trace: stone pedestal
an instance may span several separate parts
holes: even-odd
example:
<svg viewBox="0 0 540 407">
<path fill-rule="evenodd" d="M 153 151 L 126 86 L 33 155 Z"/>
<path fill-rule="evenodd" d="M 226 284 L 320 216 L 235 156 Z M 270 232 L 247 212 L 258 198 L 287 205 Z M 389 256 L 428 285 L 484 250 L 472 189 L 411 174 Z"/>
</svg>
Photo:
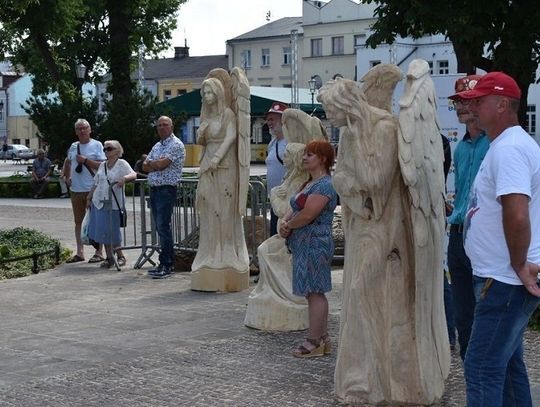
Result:
<svg viewBox="0 0 540 407">
<path fill-rule="evenodd" d="M 197 291 L 214 292 L 237 292 L 249 288 L 249 270 L 242 272 L 228 268 L 226 269 L 218 269 L 202 268 L 191 273 L 191 290 Z"/>
</svg>

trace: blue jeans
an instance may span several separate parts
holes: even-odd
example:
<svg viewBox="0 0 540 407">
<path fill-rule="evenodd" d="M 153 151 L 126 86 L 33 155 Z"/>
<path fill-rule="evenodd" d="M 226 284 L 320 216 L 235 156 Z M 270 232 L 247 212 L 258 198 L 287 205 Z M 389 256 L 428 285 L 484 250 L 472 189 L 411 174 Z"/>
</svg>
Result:
<svg viewBox="0 0 540 407">
<path fill-rule="evenodd" d="M 451 279 L 451 288 L 453 300 L 454 318 L 455 326 L 458 333 L 458 340 L 460 348 L 460 357 L 464 361 L 472 327 L 474 314 L 475 304 L 472 269 L 470 261 L 465 252 L 463 245 L 463 237 L 462 233 L 451 229 L 449 239 L 447 262 Z"/>
<path fill-rule="evenodd" d="M 531 315 L 540 302 L 540 299 L 529 294 L 524 287 L 520 285 L 516 286 L 502 283 L 496 280 L 474 277 L 474 286 L 477 302 L 474 317 L 474 322 L 464 365 L 467 390 L 467 407 L 532 407 L 530 388 L 525 364 L 523 358 L 523 334 Z"/>
<path fill-rule="evenodd" d="M 151 212 L 159 239 L 160 247 L 159 261 L 161 265 L 168 267 L 172 266 L 174 257 L 172 230 L 171 229 L 171 218 L 174 206 L 177 196 L 177 188 L 174 186 L 161 186 L 159 187 L 151 187 L 150 194 L 150 202 Z"/>
<path fill-rule="evenodd" d="M 447 326 L 449 342 L 451 346 L 454 346 L 456 342 L 456 331 L 454 319 L 453 303 L 452 299 L 451 286 L 448 281 L 445 270 L 443 270 L 444 275 L 443 279 L 444 283 L 444 300 L 445 314 Z"/>
</svg>

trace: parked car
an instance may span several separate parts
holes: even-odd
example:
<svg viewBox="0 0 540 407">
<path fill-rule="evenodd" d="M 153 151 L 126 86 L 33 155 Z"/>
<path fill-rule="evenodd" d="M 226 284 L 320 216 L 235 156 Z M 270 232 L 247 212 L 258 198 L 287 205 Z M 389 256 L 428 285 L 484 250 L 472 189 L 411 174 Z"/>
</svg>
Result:
<svg viewBox="0 0 540 407">
<path fill-rule="evenodd" d="M 0 149 L 0 159 L 17 159 L 17 158 L 21 159 L 26 160 L 30 159 L 34 157 L 34 151 L 25 146 L 18 144 L 8 144 L 8 148 L 5 153 Z"/>
</svg>

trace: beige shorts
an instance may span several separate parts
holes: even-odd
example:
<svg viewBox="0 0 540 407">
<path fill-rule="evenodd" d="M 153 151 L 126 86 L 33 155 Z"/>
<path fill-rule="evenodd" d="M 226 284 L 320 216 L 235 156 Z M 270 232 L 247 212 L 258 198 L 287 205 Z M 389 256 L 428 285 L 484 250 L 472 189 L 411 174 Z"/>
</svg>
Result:
<svg viewBox="0 0 540 407">
<path fill-rule="evenodd" d="M 86 212 L 88 192 L 71 192 L 70 194 L 75 224 L 77 225 L 81 225 L 84 218 Z"/>
</svg>

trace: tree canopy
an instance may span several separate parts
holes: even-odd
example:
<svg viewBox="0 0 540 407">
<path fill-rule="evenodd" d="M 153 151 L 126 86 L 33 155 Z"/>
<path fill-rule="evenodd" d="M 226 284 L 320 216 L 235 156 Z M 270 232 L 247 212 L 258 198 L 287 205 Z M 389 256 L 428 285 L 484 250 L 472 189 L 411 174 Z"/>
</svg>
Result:
<svg viewBox="0 0 540 407">
<path fill-rule="evenodd" d="M 374 47 L 382 43 L 392 44 L 397 36 L 418 38 L 425 35 L 444 34 L 453 44 L 457 59 L 459 72 L 472 73 L 475 67 L 488 71 L 503 71 L 515 78 L 523 91 L 522 108 L 526 107 L 528 86 L 535 81 L 537 67 L 540 61 L 540 9 L 536 0 L 431 0 L 427 1 L 409 0 L 361 0 L 366 4 L 375 3 L 377 7 L 375 13 L 377 20 L 373 27 L 374 33 L 367 41 L 368 45 Z"/>
<path fill-rule="evenodd" d="M 96 102 L 82 97 L 80 92 L 83 81 L 95 82 L 103 80 L 105 73 L 112 101 L 106 104 L 107 114 L 103 131 L 106 138 L 112 136 L 122 142 L 127 151 L 132 151 L 127 145 L 132 137 L 140 142 L 143 129 L 152 140 L 151 126 L 154 98 L 138 95 L 131 80 L 131 74 L 135 66 L 137 49 L 142 39 L 148 56 L 154 56 L 169 47 L 172 32 L 176 26 L 176 15 L 179 7 L 185 0 L 0 0 L 0 59 L 8 57 L 14 65 L 20 66 L 33 77 L 33 97 L 28 100 L 30 106 L 26 111 L 36 123 L 41 134 L 49 143 L 54 152 L 65 151 L 73 138 L 73 118 L 86 117 L 94 125 L 93 129 L 99 132 L 100 113 L 91 114 L 89 109 L 97 107 Z M 148 120 L 148 126 L 137 126 L 137 136 L 128 133 L 125 128 L 114 127 L 122 118 L 121 123 L 138 123 L 142 120 Z M 83 79 L 77 78 L 76 66 L 81 63 L 87 68 Z M 56 92 L 57 97 L 52 99 L 46 96 Z M 125 117 L 131 113 L 134 117 Z M 59 145 L 52 146 L 53 141 Z"/>
</svg>

